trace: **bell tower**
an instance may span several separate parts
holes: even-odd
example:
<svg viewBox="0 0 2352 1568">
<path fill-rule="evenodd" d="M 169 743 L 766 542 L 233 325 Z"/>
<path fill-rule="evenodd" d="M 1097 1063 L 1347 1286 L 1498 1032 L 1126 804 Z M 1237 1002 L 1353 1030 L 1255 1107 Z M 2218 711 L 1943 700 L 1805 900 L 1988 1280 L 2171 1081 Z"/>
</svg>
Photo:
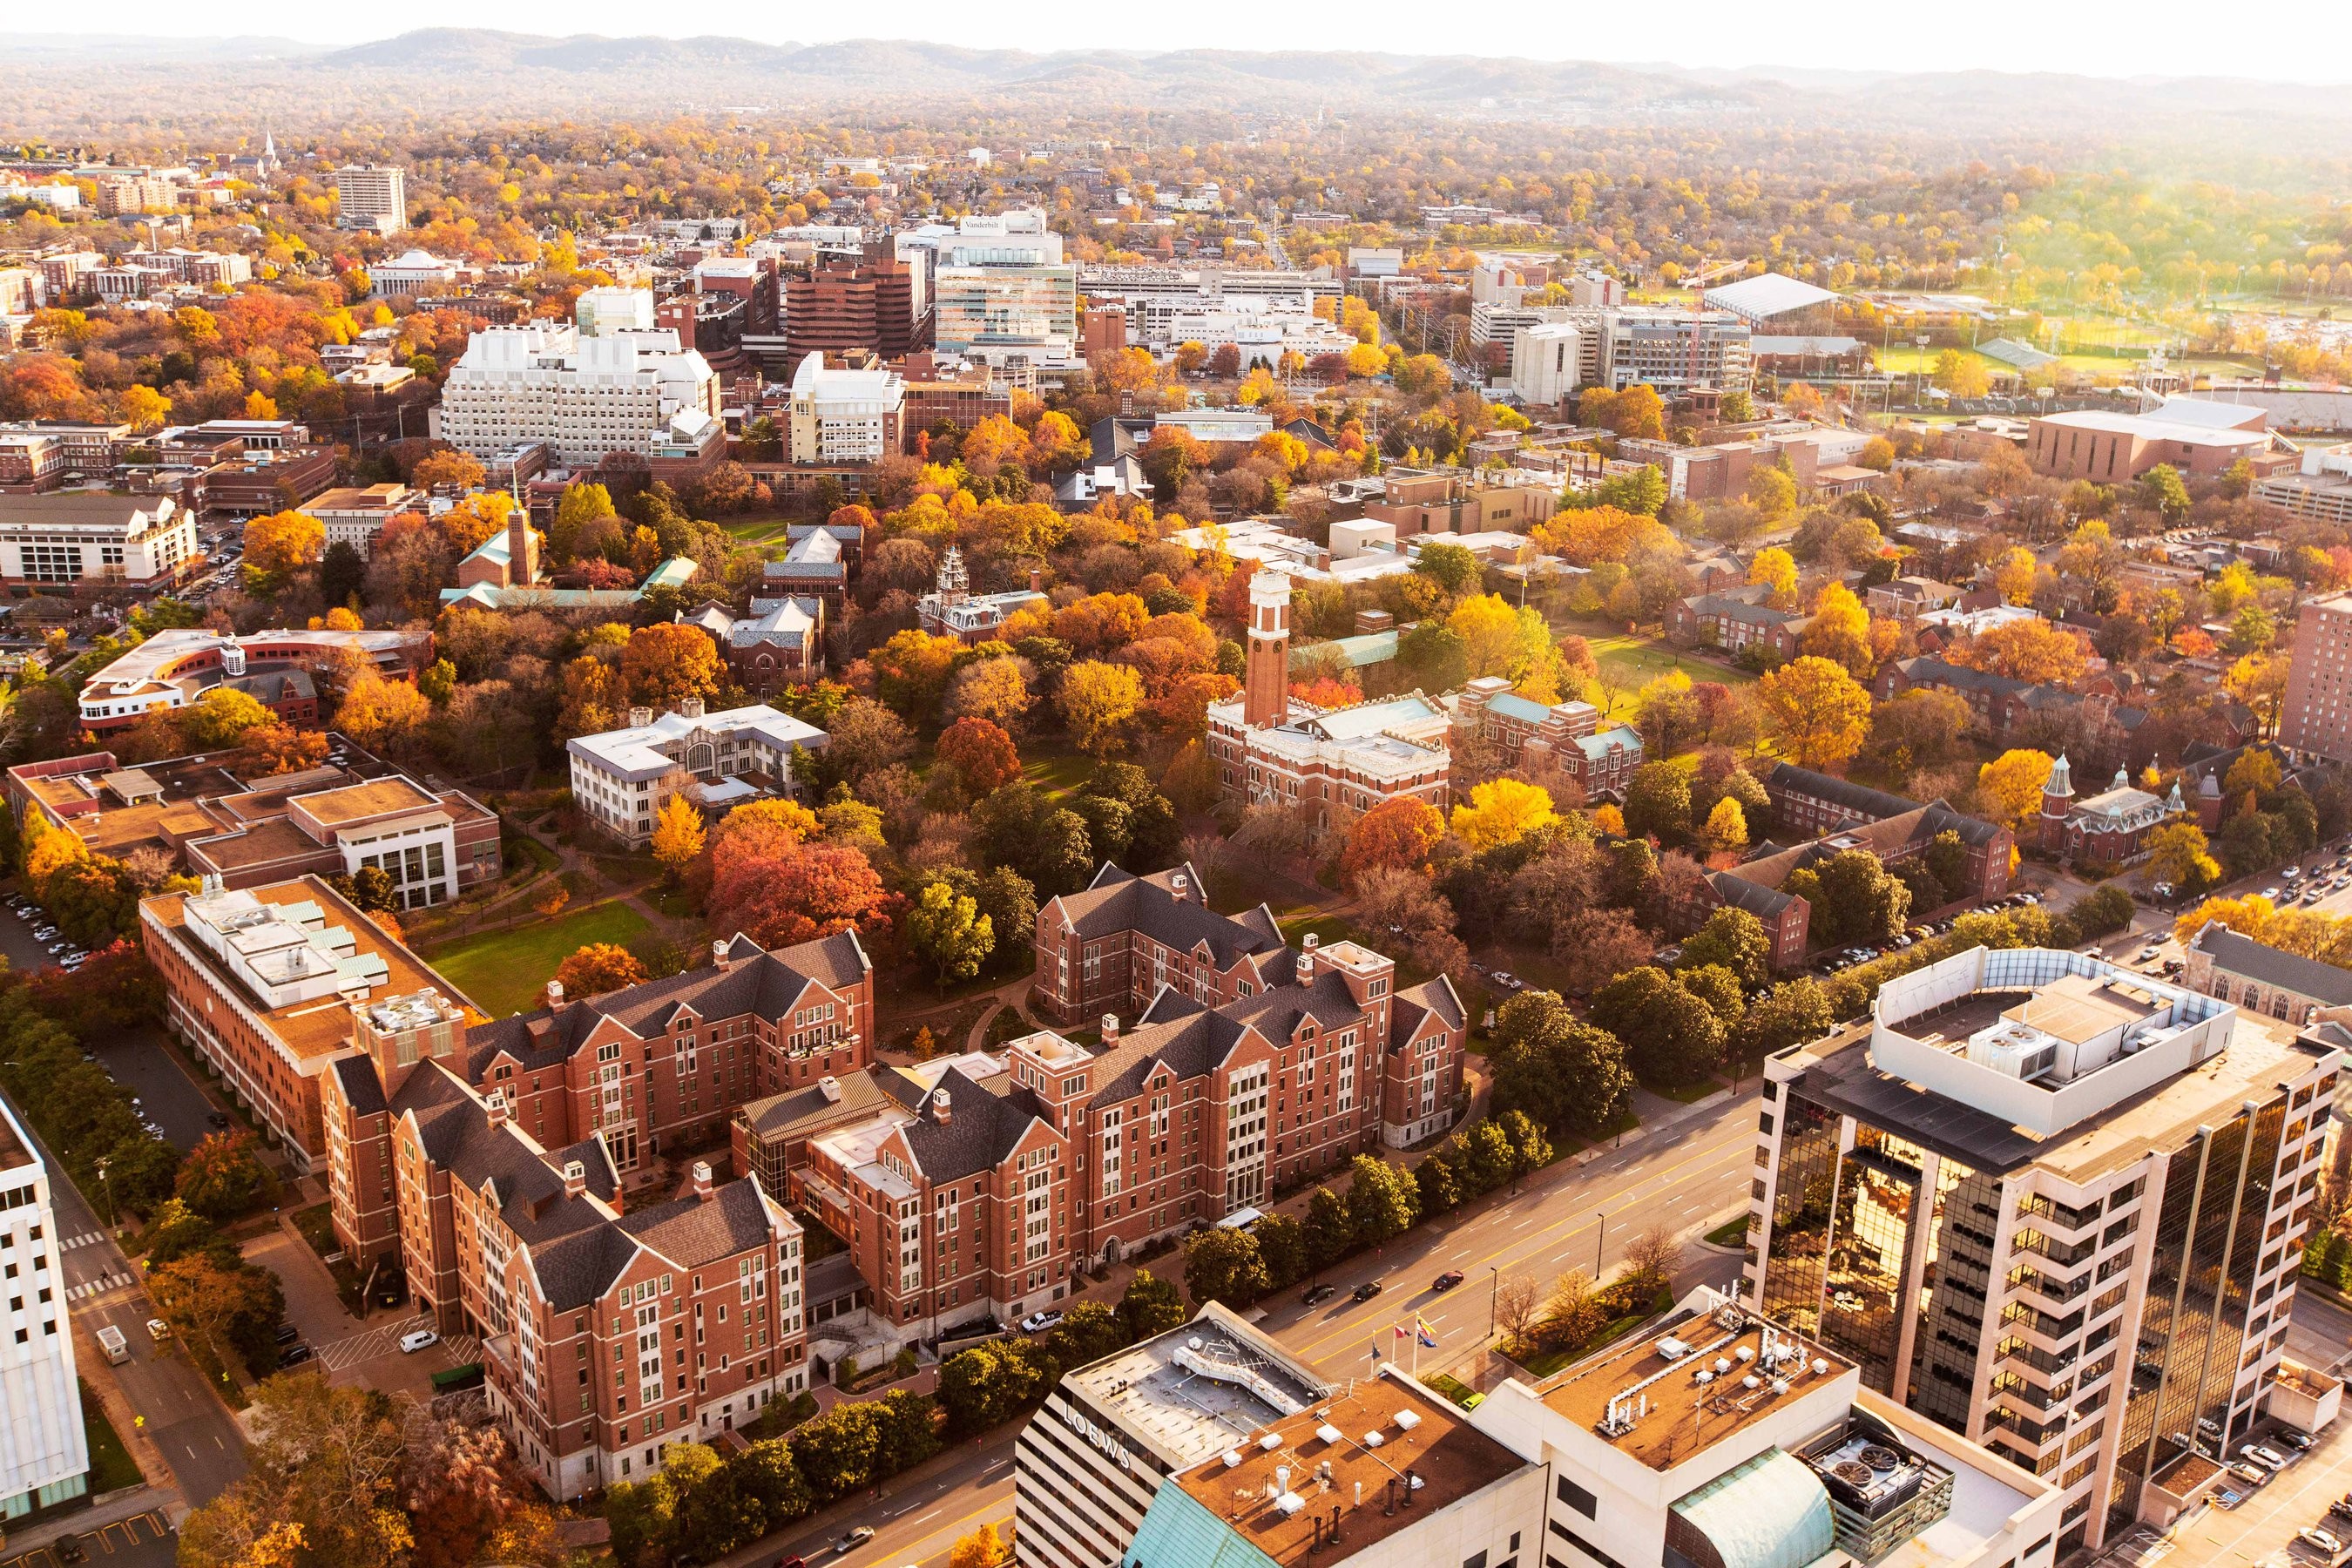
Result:
<svg viewBox="0 0 2352 1568">
<path fill-rule="evenodd" d="M 2062 753 L 2055 763 L 2042 791 L 2041 831 L 2043 848 L 2057 852 L 2064 850 L 2066 820 L 2074 806 L 2074 793 L 2071 786 L 2071 768 L 2067 758 Z"/>
<path fill-rule="evenodd" d="M 1286 574 L 1260 569 L 1249 580 L 1250 618 L 1248 632 L 1244 695 L 1244 724 L 1252 730 L 1284 723 L 1288 718 L 1287 637 L 1292 584 Z"/>
</svg>

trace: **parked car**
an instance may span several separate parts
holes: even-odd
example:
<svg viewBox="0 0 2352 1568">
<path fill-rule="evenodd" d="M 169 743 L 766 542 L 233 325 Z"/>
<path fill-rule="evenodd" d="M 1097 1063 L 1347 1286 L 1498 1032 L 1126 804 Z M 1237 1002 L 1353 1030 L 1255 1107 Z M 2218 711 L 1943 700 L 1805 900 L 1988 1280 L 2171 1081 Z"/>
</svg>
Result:
<svg viewBox="0 0 2352 1568">
<path fill-rule="evenodd" d="M 2331 1531 L 2315 1526 L 2303 1528 L 2297 1531 L 2297 1540 L 2305 1545 L 2323 1553 L 2332 1561 L 2346 1550 L 2345 1542 Z"/>
<path fill-rule="evenodd" d="M 2352 1522 L 2352 1494 L 2329 1503 L 2327 1511 L 2330 1516 Z"/>
<path fill-rule="evenodd" d="M 1373 1280 L 1358 1285 L 1351 1294 L 1351 1300 L 1358 1303 L 1368 1301 L 1381 1294 L 1383 1289 L 1381 1282 Z"/>
<path fill-rule="evenodd" d="M 216 1129 L 227 1129 L 231 1124 L 231 1118 L 225 1112 L 215 1110 L 206 1114 L 207 1124 Z"/>
<path fill-rule="evenodd" d="M 403 1353 L 414 1353 L 439 1342 L 440 1337 L 436 1331 L 428 1328 L 414 1331 L 403 1336 L 399 1342 L 399 1348 Z"/>
<path fill-rule="evenodd" d="M 2139 961 L 2144 963 L 2158 957 L 2160 953 L 2160 948 L 2157 945 L 2151 944 L 2142 949 L 2137 956 Z"/>
<path fill-rule="evenodd" d="M 2286 1456 L 2274 1448 L 2263 1444 L 2248 1444 L 2241 1447 L 2240 1454 L 2241 1458 L 2248 1458 L 2273 1471 L 2284 1468 L 2290 1462 Z"/>
<path fill-rule="evenodd" d="M 1465 1276 L 1460 1270 L 1448 1270 L 1439 1275 L 1433 1283 L 1433 1290 L 1439 1292 L 1447 1291 L 1462 1283 Z"/>
<path fill-rule="evenodd" d="M 2268 1473 L 2255 1465 L 2242 1460 L 2227 1467 L 2229 1472 L 2252 1487 L 2259 1487 L 2266 1483 L 2270 1477 Z"/>
<path fill-rule="evenodd" d="M 2272 885 L 2264 889 L 2262 896 L 2275 902 L 2283 896 L 2283 889 L 2276 885 Z"/>
<path fill-rule="evenodd" d="M 2298 1453 L 2307 1453 L 2314 1446 L 2315 1440 L 2309 1434 L 2294 1429 L 2284 1429 L 2273 1436 L 2277 1443 Z"/>
<path fill-rule="evenodd" d="M 774 1568 L 807 1568 L 806 1558 L 797 1553 L 782 1556 L 774 1565 Z"/>
<path fill-rule="evenodd" d="M 299 1339 L 300 1331 L 295 1324 L 282 1322 L 275 1331 L 275 1342 L 281 1345 L 289 1344 Z"/>
<path fill-rule="evenodd" d="M 1302 1305 L 1311 1308 L 1330 1298 L 1338 1293 L 1338 1287 L 1327 1282 L 1310 1285 L 1302 1294 Z"/>
<path fill-rule="evenodd" d="M 152 1318 L 146 1321 L 146 1327 L 152 1340 L 160 1342 L 172 1337 L 172 1331 L 169 1325 L 159 1318 Z"/>
<path fill-rule="evenodd" d="M 1064 1320 L 1065 1314 L 1059 1311 L 1047 1310 L 1035 1313 L 1021 1321 L 1020 1328 L 1023 1332 L 1034 1334 L 1044 1331 L 1060 1324 Z"/>
<path fill-rule="evenodd" d="M 314 1354 L 313 1349 L 307 1343 L 296 1342 L 285 1349 L 278 1357 L 278 1364 L 281 1369 L 294 1366 L 311 1359 Z"/>
</svg>

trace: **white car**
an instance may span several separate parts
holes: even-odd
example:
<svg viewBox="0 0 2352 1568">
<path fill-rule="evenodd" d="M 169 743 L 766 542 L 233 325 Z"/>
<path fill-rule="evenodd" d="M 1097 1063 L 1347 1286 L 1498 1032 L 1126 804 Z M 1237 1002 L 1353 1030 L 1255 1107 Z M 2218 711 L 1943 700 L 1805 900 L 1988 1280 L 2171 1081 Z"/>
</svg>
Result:
<svg viewBox="0 0 2352 1568">
<path fill-rule="evenodd" d="M 2299 1541 L 2332 1560 L 2345 1550 L 2345 1542 L 2331 1531 L 2315 1527 L 2300 1529 L 2297 1537 Z"/>
<path fill-rule="evenodd" d="M 399 1342 L 399 1348 L 403 1353 L 413 1353 L 439 1342 L 440 1337 L 436 1331 L 430 1329 L 419 1329 L 403 1336 Z"/>
<path fill-rule="evenodd" d="M 1038 1333 L 1057 1326 L 1064 1321 L 1065 1315 L 1059 1311 L 1041 1311 L 1023 1321 L 1019 1326 L 1024 1333 Z"/>
</svg>

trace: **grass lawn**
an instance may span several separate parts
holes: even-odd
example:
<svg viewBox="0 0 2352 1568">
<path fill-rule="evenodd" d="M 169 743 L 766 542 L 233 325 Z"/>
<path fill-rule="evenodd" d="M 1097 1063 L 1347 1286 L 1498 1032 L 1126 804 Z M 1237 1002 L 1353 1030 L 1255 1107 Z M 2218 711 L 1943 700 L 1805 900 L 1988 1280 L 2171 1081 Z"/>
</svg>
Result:
<svg viewBox="0 0 2352 1568">
<path fill-rule="evenodd" d="M 762 544 L 785 542 L 789 525 L 804 519 L 777 515 L 757 517 L 736 518 L 722 524 L 723 530 L 735 539 L 747 543 Z"/>
<path fill-rule="evenodd" d="M 652 933 L 648 921 L 627 904 L 614 901 L 548 921 L 539 920 L 505 931 L 472 934 L 444 944 L 424 955 L 493 1018 L 534 1007 L 542 987 L 562 961 L 581 946 L 604 942 L 637 950 Z"/>
<path fill-rule="evenodd" d="M 103 1407 L 84 1384 L 80 1394 L 90 1468 L 86 1483 L 92 1497 L 142 1483 L 144 1477 L 103 1411 Z"/>
<path fill-rule="evenodd" d="M 1093 758 L 1073 751 L 1033 754 L 1024 764 L 1023 775 L 1031 784 L 1057 801 L 1067 797 L 1089 778 L 1096 763 Z"/>
<path fill-rule="evenodd" d="M 1277 925 L 1286 942 L 1295 945 L 1307 933 L 1314 933 L 1323 946 L 1351 938 L 1352 929 L 1343 916 L 1318 914 L 1277 918 Z"/>
<path fill-rule="evenodd" d="M 1704 1239 L 1713 1245 L 1723 1247 L 1735 1247 L 1742 1245 L 1749 1226 L 1749 1215 L 1743 1214 L 1706 1233 Z"/>
<path fill-rule="evenodd" d="M 1694 681 L 1712 681 L 1727 686 L 1749 683 L 1757 679 L 1751 672 L 1693 655 L 1687 655 L 1662 641 L 1622 635 L 1588 637 L 1586 641 L 1598 664 L 1622 672 L 1633 689 L 1679 668 Z"/>
</svg>

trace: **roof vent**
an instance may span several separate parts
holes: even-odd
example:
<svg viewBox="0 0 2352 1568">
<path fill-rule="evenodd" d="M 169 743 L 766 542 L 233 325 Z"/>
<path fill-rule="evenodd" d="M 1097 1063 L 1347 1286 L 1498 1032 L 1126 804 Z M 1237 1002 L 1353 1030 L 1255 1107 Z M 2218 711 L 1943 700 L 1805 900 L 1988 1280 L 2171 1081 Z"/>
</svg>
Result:
<svg viewBox="0 0 2352 1568">
<path fill-rule="evenodd" d="M 1712 1383 L 1717 1374 L 1711 1370 L 1703 1368 L 1696 1373 L 1695 1382 L 1699 1384 L 1704 1385 Z"/>
<path fill-rule="evenodd" d="M 1754 1390 L 1761 1386 L 1761 1379 L 1754 1374 L 1749 1374 L 1742 1379 L 1743 1387 L 1748 1390 Z"/>
<path fill-rule="evenodd" d="M 1757 1353 L 1754 1347 L 1743 1344 L 1736 1348 L 1735 1354 L 1738 1360 L 1743 1363 L 1752 1361 Z"/>
<path fill-rule="evenodd" d="M 1203 1341 L 1198 1336 L 1193 1336 L 1188 1339 L 1187 1349 L 1197 1352 L 1203 1348 Z"/>
<path fill-rule="evenodd" d="M 1176 872 L 1170 878 L 1170 887 L 1172 893 L 1181 896 L 1186 892 L 1189 883 L 1187 877 L 1182 872 Z"/>
<path fill-rule="evenodd" d="M 1242 1463 L 1242 1455 L 1236 1450 L 1227 1450 L 1223 1456 L 1224 1464 L 1228 1468 L 1236 1468 Z"/>
<path fill-rule="evenodd" d="M 1300 1495 L 1294 1492 L 1285 1491 L 1276 1499 L 1276 1507 L 1284 1516 L 1292 1516 L 1302 1510 L 1306 1501 Z"/>
<path fill-rule="evenodd" d="M 1813 1373 L 1817 1375 L 1826 1375 L 1830 1370 L 1830 1364 L 1826 1359 L 1817 1357 L 1811 1363 Z"/>
<path fill-rule="evenodd" d="M 1261 1449 L 1267 1452 L 1275 1451 L 1282 1447 L 1282 1440 L 1278 1433 L 1269 1432 L 1259 1438 L 1258 1445 Z"/>
<path fill-rule="evenodd" d="M 1381 1432 L 1376 1430 L 1366 1433 L 1362 1439 L 1363 1446 L 1368 1448 L 1376 1448 L 1383 1445 L 1384 1437 Z"/>
<path fill-rule="evenodd" d="M 1395 1424 L 1401 1430 L 1411 1431 L 1421 1423 L 1422 1417 L 1417 1412 L 1408 1409 L 1398 1411 L 1395 1419 Z"/>
<path fill-rule="evenodd" d="M 1772 1381 L 1770 1386 L 1771 1392 L 1776 1395 L 1784 1395 L 1790 1392 L 1790 1385 L 1787 1380 L 1777 1378 Z"/>
<path fill-rule="evenodd" d="M 1326 1422 L 1316 1429 L 1316 1435 L 1318 1439 L 1327 1444 L 1335 1444 L 1342 1440 L 1343 1435 L 1339 1429 Z"/>
<path fill-rule="evenodd" d="M 1728 1373 L 1731 1369 L 1732 1363 L 1728 1358 L 1719 1356 L 1714 1362 L 1713 1370 L 1717 1373 Z"/>
<path fill-rule="evenodd" d="M 1680 1360 L 1691 1352 L 1692 1347 L 1682 1340 L 1670 1336 L 1656 1342 L 1654 1348 L 1659 1355 L 1669 1362 Z"/>
</svg>

